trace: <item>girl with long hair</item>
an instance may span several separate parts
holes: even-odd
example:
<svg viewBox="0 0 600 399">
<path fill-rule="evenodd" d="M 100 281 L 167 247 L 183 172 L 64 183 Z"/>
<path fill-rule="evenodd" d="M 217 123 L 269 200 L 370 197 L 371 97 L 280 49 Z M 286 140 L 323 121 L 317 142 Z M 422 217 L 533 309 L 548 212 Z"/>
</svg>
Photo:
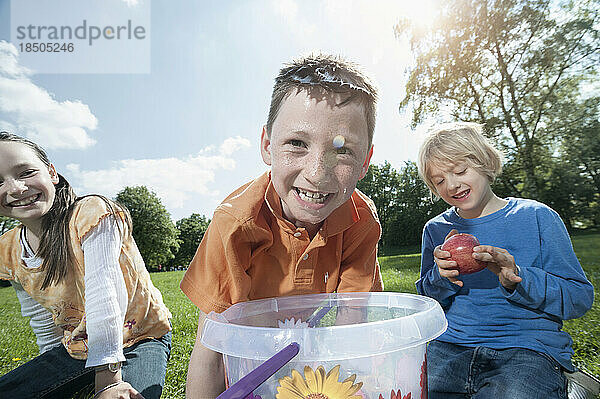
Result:
<svg viewBox="0 0 600 399">
<path fill-rule="evenodd" d="M 8 397 L 66 398 L 94 383 L 96 398 L 159 398 L 162 391 L 171 344 L 170 312 L 164 304 L 160 293 L 153 285 L 132 235 L 131 217 L 125 208 L 100 195 L 77 197 L 64 177 L 58 174 L 42 148 L 30 140 L 5 132 L 0 132 L 0 215 L 16 219 L 20 224 L 0 237 L 0 279 L 10 280 L 16 291 L 24 316 L 29 316 L 41 354 L 23 365 L 0 377 L 0 392 Z"/>
</svg>

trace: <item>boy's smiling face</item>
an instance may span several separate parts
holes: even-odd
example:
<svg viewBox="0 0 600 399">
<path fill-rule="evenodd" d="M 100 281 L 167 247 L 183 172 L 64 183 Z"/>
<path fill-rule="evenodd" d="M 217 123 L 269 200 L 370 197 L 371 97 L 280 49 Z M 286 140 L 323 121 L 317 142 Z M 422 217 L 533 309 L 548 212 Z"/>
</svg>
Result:
<svg viewBox="0 0 600 399">
<path fill-rule="evenodd" d="M 326 93 L 320 90 L 300 91 L 293 90 L 284 101 L 274 122 L 269 138 L 264 127 L 261 139 L 261 152 L 264 162 L 271 167 L 271 176 L 274 187 L 281 200 L 284 217 L 298 227 L 304 227 L 310 232 L 314 233 L 331 213 L 350 198 L 358 181 L 366 174 L 372 152 L 369 146 L 367 125 L 363 106 L 355 101 L 343 103 L 349 94 Z"/>
</svg>

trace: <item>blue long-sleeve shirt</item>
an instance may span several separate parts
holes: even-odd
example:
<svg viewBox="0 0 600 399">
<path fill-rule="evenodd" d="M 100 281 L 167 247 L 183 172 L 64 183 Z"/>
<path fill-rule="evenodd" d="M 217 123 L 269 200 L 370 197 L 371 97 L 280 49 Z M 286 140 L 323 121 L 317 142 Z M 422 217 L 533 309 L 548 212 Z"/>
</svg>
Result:
<svg viewBox="0 0 600 399">
<path fill-rule="evenodd" d="M 437 299 L 445 310 L 449 325 L 447 330 L 438 340 L 471 347 L 482 346 L 498 349 L 517 347 L 531 349 L 551 356 L 567 369 L 571 370 L 572 341 L 568 333 L 562 331 L 562 320 L 581 317 L 592 306 L 594 295 L 593 285 L 587 279 L 575 254 L 567 231 L 558 214 L 547 206 L 533 200 L 509 198 L 509 203 L 499 211 L 483 217 L 472 219 L 464 219 L 452 208 L 430 220 L 424 227 L 422 242 L 421 276 L 416 284 L 418 293 Z M 463 287 L 459 287 L 440 275 L 433 257 L 433 248 L 442 244 L 447 233 L 454 228 L 460 232 L 476 235 L 482 245 L 490 245 L 506 249 L 514 258 L 520 269 L 519 275 L 523 280 L 511 293 L 500 284 L 497 276 L 486 268 L 480 272 L 459 277 L 464 283 Z"/>
</svg>

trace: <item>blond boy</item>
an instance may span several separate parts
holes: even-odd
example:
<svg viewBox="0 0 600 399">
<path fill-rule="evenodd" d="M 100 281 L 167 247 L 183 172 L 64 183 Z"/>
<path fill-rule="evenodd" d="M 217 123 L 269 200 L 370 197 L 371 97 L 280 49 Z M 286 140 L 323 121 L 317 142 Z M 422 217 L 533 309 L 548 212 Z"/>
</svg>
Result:
<svg viewBox="0 0 600 399">
<path fill-rule="evenodd" d="M 444 308 L 448 322 L 448 330 L 427 347 L 429 398 L 566 398 L 566 380 L 563 370 L 573 371 L 571 360 L 572 342 L 568 333 L 562 330 L 562 320 L 580 317 L 591 307 L 594 298 L 593 287 L 586 277 L 574 253 L 568 233 L 558 214 L 547 206 L 530 199 L 497 197 L 490 185 L 502 170 L 501 156 L 482 134 L 482 126 L 471 123 L 457 123 L 436 127 L 425 141 L 419 153 L 419 172 L 434 195 L 443 199 L 451 208 L 427 222 L 423 232 L 421 274 L 416 284 L 418 293 L 437 299 Z M 482 245 L 475 247 L 473 257 L 488 264 L 485 269 L 473 274 L 460 275 L 449 252 L 439 249 L 445 238 L 458 232 L 474 234 Z"/>
</svg>

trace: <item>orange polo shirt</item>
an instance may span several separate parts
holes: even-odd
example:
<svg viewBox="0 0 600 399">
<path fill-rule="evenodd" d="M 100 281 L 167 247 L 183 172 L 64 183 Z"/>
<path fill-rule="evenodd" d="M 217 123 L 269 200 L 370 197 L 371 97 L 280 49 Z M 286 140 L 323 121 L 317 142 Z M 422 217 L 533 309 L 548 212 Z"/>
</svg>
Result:
<svg viewBox="0 0 600 399">
<path fill-rule="evenodd" d="M 181 289 L 196 306 L 205 313 L 212 311 L 222 312 L 233 304 L 244 301 L 272 297 L 316 293 L 381 291 L 383 287 L 377 257 L 377 246 L 381 233 L 381 229 L 372 200 L 356 189 L 350 199 L 334 211 L 325 221 L 321 229 L 312 240 L 304 228 L 298 228 L 283 217 L 280 198 L 275 191 L 268 172 L 233 192 L 215 210 L 213 218 L 181 283 Z"/>
</svg>

